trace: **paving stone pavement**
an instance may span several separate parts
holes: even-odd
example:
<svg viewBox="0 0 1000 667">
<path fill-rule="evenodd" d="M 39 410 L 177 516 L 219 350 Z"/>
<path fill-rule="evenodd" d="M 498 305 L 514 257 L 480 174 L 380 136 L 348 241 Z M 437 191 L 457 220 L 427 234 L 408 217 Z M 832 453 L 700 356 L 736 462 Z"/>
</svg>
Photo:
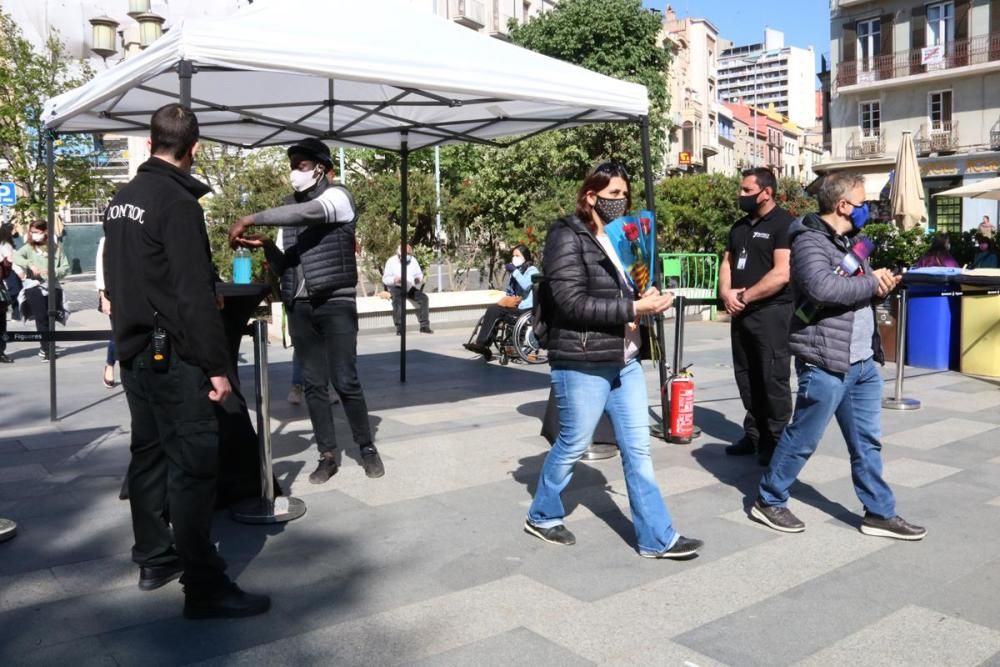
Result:
<svg viewBox="0 0 1000 667">
<path fill-rule="evenodd" d="M 19 536 L 0 546 L 0 665 L 313 665 L 687 665 L 1000 665 L 1000 393 L 997 381 L 909 368 L 905 394 L 924 401 L 919 412 L 883 412 L 885 468 L 904 517 L 928 527 L 929 538 L 916 544 L 862 536 L 847 456 L 840 433 L 831 428 L 793 491 L 792 509 L 808 524 L 805 533 L 783 536 L 747 519 L 746 510 L 762 470 L 753 461 L 725 457 L 722 447 L 740 434 L 742 411 L 732 378 L 727 324 L 691 322 L 685 332 L 697 385 L 696 421 L 705 433 L 689 447 L 653 442 L 652 455 L 658 479 L 680 531 L 707 541 L 702 555 L 687 562 L 651 561 L 637 557 L 619 459 L 580 465 L 565 498 L 578 544 L 570 549 L 545 545 L 520 529 L 548 444 L 538 435 L 548 389 L 548 367 L 486 365 L 460 348 L 469 331 L 447 327 L 430 336 L 411 333 L 407 383 L 398 383 L 398 338 L 366 334 L 359 339 L 360 369 L 387 474 L 377 481 L 365 478 L 340 407 L 333 407 L 346 464 L 328 484 L 312 487 L 306 479 L 316 457 L 306 410 L 283 401 L 290 376 L 290 350 L 270 347 L 275 469 L 283 486 L 308 504 L 306 517 L 284 526 L 246 526 L 217 514 L 214 532 L 232 573 L 246 590 L 271 592 L 274 606 L 266 616 L 236 621 L 187 622 L 180 617 L 182 592 L 176 584 L 147 594 L 137 590 L 128 507 L 116 497 L 128 457 L 129 417 L 120 387 L 107 391 L 100 383 L 104 347 L 98 343 L 69 344 L 59 363 L 59 421 L 48 422 L 47 368 L 28 346 L 11 345 L 16 364 L 0 368 L 0 515 L 19 522 Z M 97 314 L 75 314 L 73 327 L 104 327 Z M 647 375 L 654 407 L 657 373 L 649 366 Z M 253 377 L 246 365 L 240 375 L 249 386 Z"/>
</svg>

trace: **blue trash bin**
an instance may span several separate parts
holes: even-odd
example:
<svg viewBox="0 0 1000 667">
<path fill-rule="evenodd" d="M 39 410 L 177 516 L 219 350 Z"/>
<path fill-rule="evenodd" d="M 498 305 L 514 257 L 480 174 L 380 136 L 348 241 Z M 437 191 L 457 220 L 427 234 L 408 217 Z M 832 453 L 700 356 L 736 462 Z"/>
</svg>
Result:
<svg viewBox="0 0 1000 667">
<path fill-rule="evenodd" d="M 942 296 L 942 293 L 954 291 L 958 284 L 910 285 L 908 294 L 906 363 L 911 366 L 936 370 L 959 369 L 960 361 L 961 318 L 960 313 L 961 297 Z M 938 267 L 912 269 L 909 273 L 949 276 L 959 276 L 962 269 Z"/>
</svg>

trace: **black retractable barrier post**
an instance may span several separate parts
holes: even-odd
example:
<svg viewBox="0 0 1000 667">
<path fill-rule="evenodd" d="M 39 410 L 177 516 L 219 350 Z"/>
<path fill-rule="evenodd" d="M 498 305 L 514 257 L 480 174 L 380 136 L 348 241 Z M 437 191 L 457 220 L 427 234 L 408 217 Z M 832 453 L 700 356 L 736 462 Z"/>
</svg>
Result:
<svg viewBox="0 0 1000 667">
<path fill-rule="evenodd" d="M 919 400 L 903 397 L 904 365 L 905 367 L 908 289 L 904 286 L 897 290 L 895 297 L 898 305 L 896 343 L 896 370 L 894 396 L 883 398 L 882 407 L 886 409 L 899 410 L 914 410 L 920 408 L 921 404 Z"/>
<path fill-rule="evenodd" d="M 254 364 L 257 412 L 257 427 L 261 466 L 261 497 L 248 499 L 233 506 L 231 512 L 233 519 L 242 523 L 261 524 L 281 523 L 297 519 L 305 513 L 306 507 L 302 500 L 285 496 L 275 498 L 273 477 L 269 405 L 269 385 L 267 363 L 267 323 L 263 320 L 255 320 L 253 325 Z"/>
</svg>

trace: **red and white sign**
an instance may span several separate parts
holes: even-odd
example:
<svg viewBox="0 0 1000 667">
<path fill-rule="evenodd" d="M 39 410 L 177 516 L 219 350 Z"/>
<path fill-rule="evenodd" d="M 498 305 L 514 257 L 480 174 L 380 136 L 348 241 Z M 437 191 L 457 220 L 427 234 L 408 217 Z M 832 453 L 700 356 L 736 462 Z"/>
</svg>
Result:
<svg viewBox="0 0 1000 667">
<path fill-rule="evenodd" d="M 922 48 L 921 51 L 921 65 L 938 65 L 943 63 L 945 55 L 945 45 L 936 45 Z"/>
</svg>

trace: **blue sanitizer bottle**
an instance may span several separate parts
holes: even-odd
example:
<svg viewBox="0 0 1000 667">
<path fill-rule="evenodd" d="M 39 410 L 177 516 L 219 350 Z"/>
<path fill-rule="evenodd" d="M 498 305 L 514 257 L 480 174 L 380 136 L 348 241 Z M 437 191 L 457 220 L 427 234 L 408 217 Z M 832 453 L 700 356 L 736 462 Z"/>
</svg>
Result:
<svg viewBox="0 0 1000 667">
<path fill-rule="evenodd" d="M 239 284 L 248 284 L 251 282 L 252 268 L 252 261 L 251 254 L 245 248 L 241 248 L 234 254 L 233 263 L 233 282 Z"/>
</svg>

